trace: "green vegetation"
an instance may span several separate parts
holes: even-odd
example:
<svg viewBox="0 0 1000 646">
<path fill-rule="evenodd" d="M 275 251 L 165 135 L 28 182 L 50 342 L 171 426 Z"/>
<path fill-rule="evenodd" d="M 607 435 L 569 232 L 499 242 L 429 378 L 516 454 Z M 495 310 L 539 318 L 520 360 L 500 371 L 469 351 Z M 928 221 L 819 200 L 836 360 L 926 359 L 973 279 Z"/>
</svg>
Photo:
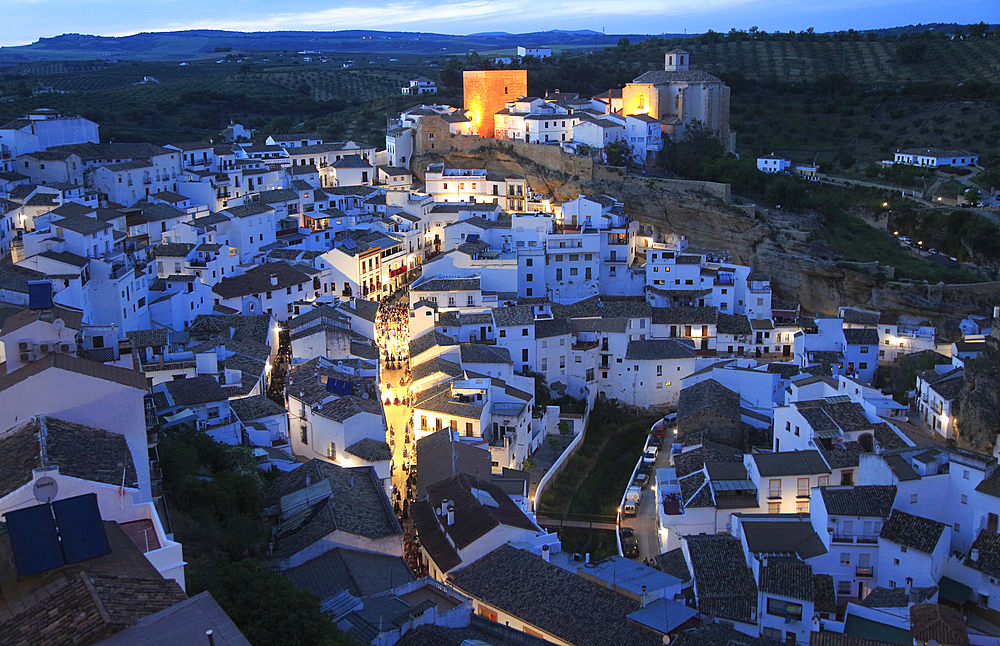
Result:
<svg viewBox="0 0 1000 646">
<path fill-rule="evenodd" d="M 289 644 L 307 644 L 319 646 L 347 646 L 356 642 L 341 632 L 321 610 L 319 600 L 313 595 L 297 588 L 284 576 L 271 572 L 255 561 L 245 558 L 241 561 L 198 570 L 189 579 L 188 592 L 191 596 L 207 589 L 249 641 L 256 646 L 283 646 Z"/>
<path fill-rule="evenodd" d="M 190 595 L 207 589 L 251 642 L 258 646 L 286 644 L 313 644 L 328 646 L 351 643 L 321 611 L 318 598 L 296 588 L 283 576 L 269 571 L 251 558 L 266 554 L 271 531 L 261 520 L 264 480 L 277 474 L 262 475 L 248 447 L 224 445 L 193 428 L 164 432 L 157 448 L 171 511 L 175 538 L 184 545 Z"/>
<path fill-rule="evenodd" d="M 538 502 L 540 514 L 558 517 L 577 514 L 615 517 L 621 497 L 626 488 L 651 426 L 657 420 L 653 415 L 628 413 L 615 402 L 598 401 L 591 414 L 585 438 L 579 448 L 547 486 Z M 564 551 L 589 552 L 596 558 L 609 555 L 606 551 L 610 545 L 611 553 L 616 553 L 616 543 L 613 533 L 601 531 L 565 531 L 561 535 Z"/>
</svg>

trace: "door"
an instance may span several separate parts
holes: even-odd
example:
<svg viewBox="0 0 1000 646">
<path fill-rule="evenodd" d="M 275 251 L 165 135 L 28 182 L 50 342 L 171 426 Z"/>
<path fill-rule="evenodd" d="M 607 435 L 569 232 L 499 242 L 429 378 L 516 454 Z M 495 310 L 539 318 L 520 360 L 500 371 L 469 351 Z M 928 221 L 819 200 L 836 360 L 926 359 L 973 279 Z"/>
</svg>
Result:
<svg viewBox="0 0 1000 646">
<path fill-rule="evenodd" d="M 988 531 L 995 533 L 998 531 L 998 515 L 995 513 L 988 513 L 987 522 L 987 527 Z"/>
<path fill-rule="evenodd" d="M 486 328 L 485 326 L 481 326 L 480 331 L 480 339 L 485 341 L 487 337 L 487 333 Z"/>
</svg>

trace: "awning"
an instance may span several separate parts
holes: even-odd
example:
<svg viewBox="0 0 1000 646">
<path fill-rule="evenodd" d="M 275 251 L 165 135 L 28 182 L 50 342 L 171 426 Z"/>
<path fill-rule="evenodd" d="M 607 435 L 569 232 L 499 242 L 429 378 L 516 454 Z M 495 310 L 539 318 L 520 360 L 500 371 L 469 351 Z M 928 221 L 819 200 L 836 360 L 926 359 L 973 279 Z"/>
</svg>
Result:
<svg viewBox="0 0 1000 646">
<path fill-rule="evenodd" d="M 939 591 L 939 598 L 961 606 L 965 603 L 972 593 L 972 589 L 968 586 L 947 577 L 942 577 L 938 583 Z"/>
</svg>

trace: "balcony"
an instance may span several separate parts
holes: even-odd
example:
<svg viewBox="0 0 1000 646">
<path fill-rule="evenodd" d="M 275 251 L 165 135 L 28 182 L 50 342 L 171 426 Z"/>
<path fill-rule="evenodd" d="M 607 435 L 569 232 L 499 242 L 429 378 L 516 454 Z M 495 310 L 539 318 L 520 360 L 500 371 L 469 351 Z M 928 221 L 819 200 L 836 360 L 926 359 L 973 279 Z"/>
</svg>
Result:
<svg viewBox="0 0 1000 646">
<path fill-rule="evenodd" d="M 758 287 L 751 287 L 749 291 L 752 293 L 770 293 L 772 288 L 768 285 Z"/>
<path fill-rule="evenodd" d="M 871 566 L 856 566 L 856 577 L 861 578 L 872 578 L 874 575 L 874 568 Z"/>
<path fill-rule="evenodd" d="M 614 263 L 626 263 L 628 259 L 625 257 L 619 257 L 616 255 L 612 255 L 605 258 L 603 262 Z"/>
<path fill-rule="evenodd" d="M 768 500 L 780 500 L 782 497 L 780 490 L 769 490 L 768 495 Z"/>
<path fill-rule="evenodd" d="M 155 431 L 147 431 L 147 445 L 150 446 L 156 445 L 158 442 L 158 433 Z"/>
<path fill-rule="evenodd" d="M 797 498 L 804 499 L 810 499 L 810 489 L 797 489 L 797 495 L 796 493 Z"/>
<path fill-rule="evenodd" d="M 878 534 L 858 534 L 833 532 L 831 539 L 832 543 L 845 544 L 852 544 L 856 543 L 861 544 L 877 544 L 878 540 Z"/>
</svg>

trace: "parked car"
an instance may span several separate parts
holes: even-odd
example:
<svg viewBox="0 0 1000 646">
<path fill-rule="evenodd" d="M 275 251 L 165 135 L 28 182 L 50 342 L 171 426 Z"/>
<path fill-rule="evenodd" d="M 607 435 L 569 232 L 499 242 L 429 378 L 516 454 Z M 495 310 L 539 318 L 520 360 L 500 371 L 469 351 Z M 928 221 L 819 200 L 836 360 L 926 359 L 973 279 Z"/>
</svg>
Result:
<svg viewBox="0 0 1000 646">
<path fill-rule="evenodd" d="M 643 462 L 646 464 L 654 464 L 656 460 L 657 454 L 655 449 L 651 448 L 643 455 Z"/>
<path fill-rule="evenodd" d="M 654 437 L 649 440 L 648 445 L 650 448 L 654 448 L 658 450 L 662 448 L 663 442 L 663 437 Z"/>
<path fill-rule="evenodd" d="M 622 549 L 624 556 L 631 558 L 635 558 L 639 556 L 639 551 L 637 539 L 635 538 L 634 531 L 632 528 L 621 527 Z"/>
</svg>

